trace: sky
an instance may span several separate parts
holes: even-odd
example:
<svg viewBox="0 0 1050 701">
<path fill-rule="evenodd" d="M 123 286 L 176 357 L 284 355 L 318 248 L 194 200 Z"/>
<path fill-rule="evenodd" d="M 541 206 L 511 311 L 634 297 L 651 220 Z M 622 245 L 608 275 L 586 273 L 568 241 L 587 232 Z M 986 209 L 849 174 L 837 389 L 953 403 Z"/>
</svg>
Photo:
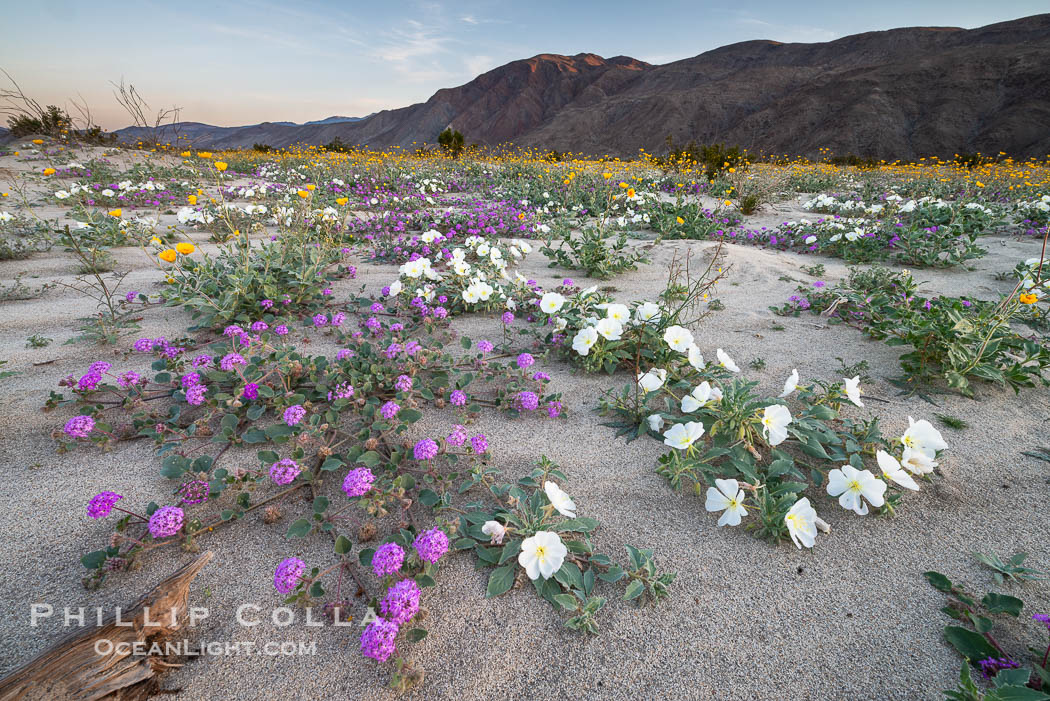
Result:
<svg viewBox="0 0 1050 701">
<path fill-rule="evenodd" d="M 541 53 L 624 55 L 659 64 L 690 57 L 727 44 L 759 38 L 787 42 L 822 42 L 861 32 L 908 26 L 955 26 L 971 28 L 1048 11 L 1046 0 L 885 0 L 863 3 L 835 0 L 795 3 L 774 0 L 717 2 L 667 0 L 642 2 L 541 0 L 373 1 L 297 0 L 290 2 L 116 0 L 97 3 L 67 0 L 2 1 L 5 34 L 0 49 L 0 64 L 28 94 L 44 104 L 69 105 L 68 98 L 79 96 L 90 105 L 96 122 L 108 130 L 129 125 L 130 120 L 114 99 L 111 81 L 132 83 L 153 108 L 180 106 L 183 120 L 230 126 L 270 121 L 306 121 L 335 115 L 358 116 L 427 100 L 439 88 L 458 86 L 502 64 Z"/>
</svg>

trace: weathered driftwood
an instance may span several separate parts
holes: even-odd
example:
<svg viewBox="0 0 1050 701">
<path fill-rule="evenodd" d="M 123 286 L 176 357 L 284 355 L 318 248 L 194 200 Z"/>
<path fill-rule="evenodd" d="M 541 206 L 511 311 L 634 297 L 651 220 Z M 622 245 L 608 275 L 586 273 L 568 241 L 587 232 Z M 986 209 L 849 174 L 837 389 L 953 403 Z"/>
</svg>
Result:
<svg viewBox="0 0 1050 701">
<path fill-rule="evenodd" d="M 116 613 L 110 614 L 99 627 L 77 631 L 63 638 L 50 648 L 0 680 L 0 701 L 58 699 L 131 701 L 148 698 L 158 692 L 160 676 L 173 665 L 161 656 L 132 654 L 130 644 L 162 642 L 183 627 L 187 617 L 187 602 L 190 583 L 214 555 L 208 551 L 170 576 L 130 607 L 120 610 L 118 626 Z M 96 642 L 108 640 L 114 644 L 102 643 L 101 648 L 112 653 L 103 656 L 96 651 Z"/>
</svg>

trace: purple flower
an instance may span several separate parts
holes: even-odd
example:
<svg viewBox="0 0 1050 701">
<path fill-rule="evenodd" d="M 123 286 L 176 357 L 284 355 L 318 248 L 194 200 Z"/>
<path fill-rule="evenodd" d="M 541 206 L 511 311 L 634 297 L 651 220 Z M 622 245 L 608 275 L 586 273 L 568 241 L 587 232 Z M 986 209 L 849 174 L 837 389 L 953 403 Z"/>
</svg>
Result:
<svg viewBox="0 0 1050 701">
<path fill-rule="evenodd" d="M 1043 623 L 1047 628 L 1050 632 L 1050 615 L 1044 614 L 1035 614 L 1031 617 L 1035 620 Z"/>
<path fill-rule="evenodd" d="M 433 316 L 438 319 L 442 319 L 447 318 L 448 314 L 448 310 L 444 307 L 438 306 L 433 309 Z"/>
<path fill-rule="evenodd" d="M 379 302 L 375 302 L 370 306 L 370 311 L 374 313 L 381 313 L 385 311 L 384 305 Z"/>
<path fill-rule="evenodd" d="M 354 396 L 354 387 L 348 383 L 342 383 L 336 387 L 334 396 L 339 399 L 347 399 Z M 332 400 L 330 396 L 328 400 Z"/>
<path fill-rule="evenodd" d="M 529 411 L 537 410 L 539 401 L 538 397 L 535 393 L 528 391 L 523 391 L 518 393 L 515 400 L 515 404 L 518 409 Z"/>
<path fill-rule="evenodd" d="M 449 398 L 450 403 L 455 406 L 464 406 L 467 401 L 467 394 L 459 389 L 451 391 Z"/>
<path fill-rule="evenodd" d="M 96 519 L 102 518 L 109 515 L 116 501 L 123 499 L 122 495 L 109 491 L 104 491 L 94 496 L 90 501 L 87 508 L 87 512 L 90 517 Z"/>
<path fill-rule="evenodd" d="M 282 594 L 287 594 L 294 590 L 298 585 L 302 574 L 306 571 L 306 566 L 304 562 L 297 558 L 286 558 L 277 566 L 274 576 L 274 585 L 276 590 Z"/>
<path fill-rule="evenodd" d="M 343 360 L 354 356 L 355 352 L 352 350 L 347 348 L 343 348 L 338 351 L 336 356 L 337 360 Z"/>
<path fill-rule="evenodd" d="M 167 537 L 174 535 L 182 528 L 184 520 L 184 513 L 181 508 L 174 506 L 165 506 L 156 510 L 149 519 L 148 528 L 152 536 L 157 539 Z"/>
<path fill-rule="evenodd" d="M 127 371 L 119 376 L 117 380 L 118 386 L 123 389 L 128 389 L 140 382 L 141 376 L 137 373 L 133 371 Z"/>
<path fill-rule="evenodd" d="M 182 485 L 178 491 L 184 504 L 197 504 L 205 502 L 210 492 L 210 484 L 204 480 L 192 480 Z"/>
<path fill-rule="evenodd" d="M 548 381 L 552 378 L 546 373 L 541 371 L 537 371 L 537 372 L 533 374 L 532 379 L 536 381 Z"/>
<path fill-rule="evenodd" d="M 482 340 L 477 343 L 477 347 L 482 353 L 486 353 L 491 352 L 494 348 L 492 343 L 486 340 Z"/>
<path fill-rule="evenodd" d="M 260 320 L 253 323 L 250 328 L 252 332 L 256 333 L 260 333 L 264 331 L 268 330 L 269 326 L 265 321 Z"/>
<path fill-rule="evenodd" d="M 89 371 L 78 380 L 77 387 L 78 390 L 94 390 L 102 379 L 100 374 Z"/>
<path fill-rule="evenodd" d="M 426 562 L 433 563 L 437 562 L 447 551 L 449 546 L 449 541 L 447 536 L 440 528 L 433 528 L 418 535 L 414 541 L 413 545 L 417 553 L 422 560 Z"/>
<path fill-rule="evenodd" d="M 345 478 L 342 486 L 344 491 L 348 497 L 358 497 L 363 495 L 372 489 L 373 484 L 375 477 L 369 468 L 365 467 L 361 467 L 350 471 Z"/>
<path fill-rule="evenodd" d="M 384 662 L 395 652 L 396 648 L 394 641 L 399 631 L 399 626 L 395 623 L 381 618 L 377 618 L 367 625 L 361 637 L 361 650 L 363 655 L 374 659 L 380 662 Z"/>
<path fill-rule="evenodd" d="M 300 466 L 293 460 L 289 458 L 285 458 L 272 464 L 269 474 L 274 483 L 280 486 L 290 484 L 300 474 L 301 470 Z"/>
<path fill-rule="evenodd" d="M 307 411 L 302 405 L 293 405 L 285 410 L 283 414 L 283 421 L 289 426 L 294 426 L 300 423 L 306 415 Z"/>
<path fill-rule="evenodd" d="M 548 414 L 550 418 L 556 418 L 561 415 L 562 409 L 562 403 L 559 401 L 552 401 L 548 406 Z"/>
<path fill-rule="evenodd" d="M 240 354 L 234 353 L 229 353 L 220 360 L 220 368 L 224 371 L 230 371 L 237 365 L 246 365 L 247 363 L 245 359 Z"/>
<path fill-rule="evenodd" d="M 239 336 L 244 333 L 243 329 L 237 325 L 230 325 L 224 328 L 223 335 L 229 337 Z"/>
<path fill-rule="evenodd" d="M 190 387 L 186 392 L 186 400 L 190 405 L 197 406 L 201 405 L 204 401 L 205 395 L 207 391 L 207 386 L 203 384 L 197 384 Z"/>
<path fill-rule="evenodd" d="M 1012 659 L 1004 657 L 997 658 L 989 657 L 979 661 L 978 664 L 985 679 L 991 679 L 997 675 L 999 671 L 1006 669 L 1019 668 L 1020 664 Z"/>
<path fill-rule="evenodd" d="M 413 381 L 411 377 L 407 375 L 399 375 L 395 382 L 395 388 L 399 391 L 405 392 L 411 390 L 413 383 Z"/>
<path fill-rule="evenodd" d="M 392 401 L 388 401 L 381 406 L 380 411 L 381 415 L 388 420 L 392 419 L 397 415 L 400 410 L 400 406 Z"/>
<path fill-rule="evenodd" d="M 126 294 L 125 298 L 126 302 L 130 303 L 134 301 L 138 294 L 138 291 L 131 291 Z"/>
<path fill-rule="evenodd" d="M 467 438 L 467 433 L 466 428 L 462 425 L 455 425 L 451 433 L 446 439 L 446 443 L 454 447 L 458 447 L 463 445 Z"/>
<path fill-rule="evenodd" d="M 327 316 L 324 314 L 318 314 L 313 317 L 312 321 L 315 327 L 319 327 L 323 326 L 327 324 L 328 320 Z"/>
<path fill-rule="evenodd" d="M 135 341 L 132 348 L 137 352 L 144 353 L 148 353 L 152 351 L 153 347 L 153 342 L 151 339 L 143 338 Z"/>
<path fill-rule="evenodd" d="M 68 420 L 63 429 L 68 436 L 75 438 L 86 438 L 90 432 L 94 429 L 95 423 L 91 416 L 83 415 L 72 417 Z"/>
<path fill-rule="evenodd" d="M 260 302 L 260 306 L 264 309 L 268 309 L 272 307 L 274 303 L 273 302 L 273 301 L 269 299 L 265 299 Z"/>
<path fill-rule="evenodd" d="M 192 362 L 192 366 L 197 369 L 208 366 L 213 362 L 212 356 L 205 354 L 197 355 Z"/>
<path fill-rule="evenodd" d="M 479 434 L 471 438 L 471 444 L 473 451 L 477 454 L 484 454 L 488 449 L 488 443 L 484 434 Z"/>
<path fill-rule="evenodd" d="M 201 383 L 201 374 L 194 372 L 192 372 L 185 375 L 181 378 L 181 386 L 185 389 Z"/>
<path fill-rule="evenodd" d="M 413 451 L 415 459 L 420 461 L 432 459 L 437 456 L 439 449 L 437 444 L 433 439 L 423 439 L 416 443 Z"/>
<path fill-rule="evenodd" d="M 242 396 L 246 399 L 250 400 L 254 400 L 258 398 L 259 385 L 256 383 L 247 383 L 242 391 Z"/>
<path fill-rule="evenodd" d="M 564 278 L 563 283 L 562 283 L 564 287 L 573 287 L 575 282 L 571 279 L 567 278 L 565 280 Z"/>
<path fill-rule="evenodd" d="M 282 323 L 274 328 L 274 332 L 279 336 L 285 335 L 289 333 L 289 330 L 287 326 Z"/>
<path fill-rule="evenodd" d="M 517 366 L 521 369 L 526 369 L 534 364 L 535 360 L 529 353 L 523 353 L 518 356 L 516 360 Z"/>
<path fill-rule="evenodd" d="M 378 548 L 374 553 L 372 559 L 372 566 L 376 577 L 382 577 L 399 571 L 403 563 L 405 552 L 397 543 L 385 543 Z"/>
<path fill-rule="evenodd" d="M 406 623 L 418 613 L 421 594 L 418 584 L 412 579 L 403 579 L 390 587 L 380 605 L 381 611 L 385 617 L 399 625 Z"/>
<path fill-rule="evenodd" d="M 346 318 L 346 314 L 343 312 L 338 312 L 332 316 L 332 325 L 337 327 L 342 325 Z"/>
<path fill-rule="evenodd" d="M 503 324 L 507 325 L 511 324 L 514 320 L 514 315 L 511 311 L 507 311 L 502 314 L 501 320 Z"/>
</svg>

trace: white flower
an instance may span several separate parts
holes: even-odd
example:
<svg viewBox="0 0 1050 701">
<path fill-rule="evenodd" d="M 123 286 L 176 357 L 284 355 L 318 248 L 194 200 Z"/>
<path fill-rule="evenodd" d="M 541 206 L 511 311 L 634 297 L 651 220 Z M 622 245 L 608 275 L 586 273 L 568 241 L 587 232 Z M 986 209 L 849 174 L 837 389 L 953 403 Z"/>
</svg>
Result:
<svg viewBox="0 0 1050 701">
<path fill-rule="evenodd" d="M 691 344 L 687 352 L 688 361 L 692 367 L 698 371 L 703 370 L 705 366 L 705 361 L 697 345 Z"/>
<path fill-rule="evenodd" d="M 817 241 L 817 237 L 814 235 L 809 235 L 811 236 L 807 236 L 804 240 L 805 245 L 811 245 Z"/>
<path fill-rule="evenodd" d="M 786 397 L 793 393 L 797 388 L 799 377 L 797 369 L 794 369 L 790 376 L 785 382 L 783 390 L 779 397 L 780 398 Z"/>
<path fill-rule="evenodd" d="M 790 536 L 798 549 L 803 547 L 812 548 L 815 542 L 817 521 L 819 520 L 807 497 L 803 497 L 794 504 L 785 516 L 784 521 Z"/>
<path fill-rule="evenodd" d="M 585 327 L 576 334 L 573 340 L 572 347 L 579 355 L 584 356 L 588 355 L 590 349 L 598 339 L 598 334 L 593 327 Z"/>
<path fill-rule="evenodd" d="M 402 288 L 402 284 L 400 281 L 396 281 L 389 286 L 389 294 L 392 298 L 396 296 L 401 292 Z"/>
<path fill-rule="evenodd" d="M 565 298 L 560 294 L 553 292 L 546 292 L 541 298 L 540 303 L 540 307 L 543 312 L 549 314 L 553 314 L 559 311 L 565 303 Z"/>
<path fill-rule="evenodd" d="M 843 378 L 844 385 L 846 394 L 849 400 L 857 406 L 862 407 L 864 406 L 860 399 L 861 392 L 859 385 L 860 378 L 859 375 L 852 378 Z"/>
<path fill-rule="evenodd" d="M 880 507 L 885 503 L 884 496 L 887 487 L 886 483 L 878 479 L 868 470 L 858 470 L 850 465 L 844 465 L 840 468 L 831 470 L 828 477 L 827 493 L 832 496 L 838 496 L 840 505 L 844 508 L 854 511 L 857 515 L 867 515 L 868 507 L 864 500 L 876 507 Z"/>
<path fill-rule="evenodd" d="M 712 399 L 713 392 L 709 381 L 704 381 L 700 385 L 696 386 L 692 392 L 682 398 L 681 407 L 683 413 L 691 413 L 703 406 Z"/>
<path fill-rule="evenodd" d="M 11 221 L 14 217 L 10 212 L 4 211 L 0 211 L 0 222 L 4 222 Z"/>
<path fill-rule="evenodd" d="M 937 451 L 948 447 L 938 430 L 936 429 L 925 419 L 916 422 L 909 416 L 909 427 L 901 439 L 903 445 L 921 453 L 931 460 L 936 457 Z"/>
<path fill-rule="evenodd" d="M 627 306 L 622 304 L 606 303 L 597 305 L 597 308 L 606 310 L 606 318 L 612 320 L 616 321 L 621 324 L 628 322 L 630 318 L 630 312 Z"/>
<path fill-rule="evenodd" d="M 524 540 L 518 558 L 519 565 L 525 568 L 528 577 L 533 580 L 542 576 L 545 580 L 549 578 L 560 569 L 568 550 L 557 534 L 549 531 L 539 531 L 534 535 Z"/>
<path fill-rule="evenodd" d="M 664 334 L 663 338 L 671 350 L 679 352 L 687 352 L 689 347 L 694 343 L 693 336 L 689 330 L 681 326 L 674 325 L 667 328 Z"/>
<path fill-rule="evenodd" d="M 401 265 L 399 269 L 400 274 L 416 279 L 422 276 L 425 268 L 423 261 L 423 258 L 407 262 Z"/>
<path fill-rule="evenodd" d="M 892 481 L 901 486 L 911 490 L 918 491 L 919 487 L 912 477 L 905 472 L 900 463 L 890 454 L 882 450 L 878 450 L 876 454 L 877 462 L 882 469 L 885 476 Z"/>
<path fill-rule="evenodd" d="M 719 365 L 733 372 L 740 372 L 739 368 L 728 354 L 726 354 L 720 347 L 716 351 L 716 356 L 719 362 Z"/>
<path fill-rule="evenodd" d="M 930 474 L 938 464 L 922 452 L 905 446 L 901 461 L 902 466 L 910 471 L 914 474 Z"/>
<path fill-rule="evenodd" d="M 473 304 L 477 303 L 479 299 L 479 295 L 477 287 L 474 284 L 464 289 L 461 295 L 464 302 L 468 304 Z"/>
<path fill-rule="evenodd" d="M 641 304 L 636 308 L 635 313 L 636 320 L 640 323 L 653 322 L 658 321 L 660 317 L 660 306 L 651 302 L 646 302 Z"/>
<path fill-rule="evenodd" d="M 578 293 L 578 297 L 582 299 L 596 292 L 598 288 L 597 285 L 595 285 L 585 289 Z"/>
<path fill-rule="evenodd" d="M 639 387 L 646 393 L 655 391 L 662 387 L 666 379 L 667 370 L 654 368 L 643 374 L 638 375 L 637 380 Z"/>
<path fill-rule="evenodd" d="M 481 529 L 483 534 L 490 536 L 491 539 L 490 544 L 501 544 L 506 534 L 506 527 L 497 521 L 491 520 L 484 523 Z"/>
<path fill-rule="evenodd" d="M 787 437 L 787 425 L 791 423 L 792 419 L 790 412 L 785 406 L 778 404 L 774 404 L 766 407 L 761 422 L 763 426 L 762 432 L 768 443 L 771 447 L 781 444 Z"/>
<path fill-rule="evenodd" d="M 576 518 L 576 506 L 572 499 L 555 483 L 550 481 L 545 481 L 544 486 L 544 490 L 551 503 L 558 512 L 562 515 L 571 518 Z"/>
<path fill-rule="evenodd" d="M 661 430 L 664 425 L 664 421 L 663 417 L 659 414 L 653 414 L 646 418 L 650 429 L 651 430 L 657 432 Z"/>
<path fill-rule="evenodd" d="M 684 424 L 676 424 L 664 434 L 664 444 L 679 450 L 686 450 L 690 448 L 696 440 L 703 436 L 705 430 L 702 424 L 695 422 L 688 422 Z"/>
<path fill-rule="evenodd" d="M 610 318 L 606 318 L 598 321 L 596 325 L 595 330 L 606 339 L 611 341 L 620 340 L 622 336 L 623 327 L 620 321 Z"/>
<path fill-rule="evenodd" d="M 744 498 L 744 491 L 739 488 L 738 481 L 734 479 L 715 479 L 715 487 L 708 488 L 706 496 L 705 509 L 710 512 L 717 511 L 724 511 L 716 524 L 720 527 L 726 525 L 735 526 L 740 524 L 742 517 L 746 515 L 746 509 L 743 504 Z"/>
<path fill-rule="evenodd" d="M 66 199 L 70 197 L 70 192 L 63 190 L 59 190 L 54 193 L 54 195 L 57 199 L 62 200 Z"/>
</svg>

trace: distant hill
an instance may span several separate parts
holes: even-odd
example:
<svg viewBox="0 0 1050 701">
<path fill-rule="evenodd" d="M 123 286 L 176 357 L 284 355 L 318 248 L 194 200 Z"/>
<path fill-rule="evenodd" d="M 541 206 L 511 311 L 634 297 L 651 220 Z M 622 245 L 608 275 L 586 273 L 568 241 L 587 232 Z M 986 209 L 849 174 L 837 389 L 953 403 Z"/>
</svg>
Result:
<svg viewBox="0 0 1050 701">
<path fill-rule="evenodd" d="M 969 30 L 943 27 L 915 27 L 859 34 L 829 42 L 808 44 L 755 40 L 730 45 L 659 67 L 627 57 L 542 54 L 496 68 L 459 87 L 438 90 L 428 101 L 350 121 L 323 120 L 294 127 L 273 123 L 231 128 L 187 128 L 211 147 L 248 147 L 258 142 L 280 147 L 296 143 L 324 144 L 338 138 L 347 143 L 380 147 L 434 143 L 439 132 L 450 125 L 462 132 L 468 143 L 495 144 L 507 143 L 599 155 L 635 156 L 640 148 L 658 154 L 670 134 L 677 144 L 726 142 L 758 152 L 816 156 L 820 149 L 891 159 L 978 151 L 1044 157 L 1050 148 L 1050 13 Z"/>
<path fill-rule="evenodd" d="M 238 134 L 248 129 L 293 128 L 312 125 L 340 124 L 359 121 L 366 118 L 356 117 L 332 116 L 322 120 L 312 121 L 301 124 L 289 121 L 269 122 L 260 124 L 229 127 L 216 126 L 197 122 L 181 122 L 162 126 L 158 131 L 161 141 L 173 143 L 186 143 L 190 145 L 204 147 L 213 147 L 223 140 L 236 139 Z M 152 132 L 153 128 L 127 127 L 114 132 L 122 142 L 129 143 L 145 138 Z M 258 142 L 252 142 L 244 145 L 251 146 Z"/>
</svg>

